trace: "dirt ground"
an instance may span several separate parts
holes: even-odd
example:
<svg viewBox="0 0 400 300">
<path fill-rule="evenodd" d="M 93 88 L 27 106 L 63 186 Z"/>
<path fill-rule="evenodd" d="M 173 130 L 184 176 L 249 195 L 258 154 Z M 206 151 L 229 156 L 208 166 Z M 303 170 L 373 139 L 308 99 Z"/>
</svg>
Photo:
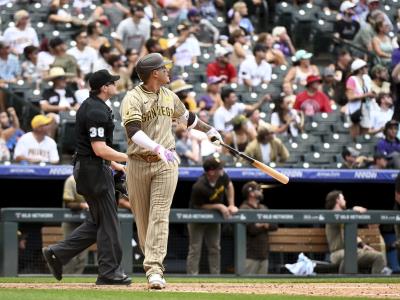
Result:
<svg viewBox="0 0 400 300">
<path fill-rule="evenodd" d="M 291 284 L 271 284 L 253 283 L 249 284 L 231 283 L 173 283 L 168 285 L 165 291 L 174 292 L 229 293 L 258 294 L 273 294 L 296 295 L 323 296 L 352 296 L 378 298 L 391 298 L 400 299 L 400 284 L 343 283 L 321 283 L 299 284 L 295 283 Z M 97 286 L 93 284 L 85 283 L 79 283 L 45 284 L 39 283 L 35 284 L 19 283 L 0 283 L 0 288 L 49 289 L 86 289 L 109 290 L 143 291 L 147 290 L 147 285 L 143 283 L 135 283 L 127 287 Z"/>
</svg>

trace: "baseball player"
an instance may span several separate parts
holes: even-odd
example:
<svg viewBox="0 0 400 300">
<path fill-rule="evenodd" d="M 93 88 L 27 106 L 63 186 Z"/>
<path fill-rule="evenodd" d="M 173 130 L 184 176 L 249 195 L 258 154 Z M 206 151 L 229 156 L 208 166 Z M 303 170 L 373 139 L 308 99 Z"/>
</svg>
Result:
<svg viewBox="0 0 400 300">
<path fill-rule="evenodd" d="M 164 270 L 163 262 L 167 249 L 170 207 L 178 179 L 178 158 L 174 150 L 175 146 L 175 140 L 172 131 L 172 120 L 174 119 L 186 125 L 188 129 L 194 128 L 206 133 L 208 137 L 218 143 L 222 138 L 216 129 L 198 119 L 194 113 L 188 111 L 175 93 L 164 87 L 170 81 L 166 65 L 171 62 L 165 61 L 159 53 L 152 53 L 141 58 L 137 63 L 136 70 L 143 84 L 137 86 L 126 94 L 121 105 L 121 114 L 128 138 L 128 146 L 127 183 L 130 202 L 135 218 L 141 248 L 145 257 L 143 264 L 148 281 L 148 287 L 152 289 L 160 289 L 165 288 L 166 283 L 163 276 Z"/>
</svg>

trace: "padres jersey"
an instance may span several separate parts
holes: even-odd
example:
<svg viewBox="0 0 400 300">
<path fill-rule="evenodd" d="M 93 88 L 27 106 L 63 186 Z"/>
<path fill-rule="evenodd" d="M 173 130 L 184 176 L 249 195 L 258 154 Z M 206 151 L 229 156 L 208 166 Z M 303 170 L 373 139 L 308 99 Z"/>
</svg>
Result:
<svg viewBox="0 0 400 300">
<path fill-rule="evenodd" d="M 168 149 L 175 148 L 175 139 L 172 133 L 172 120 L 180 118 L 185 113 L 186 109 L 184 105 L 175 93 L 166 88 L 161 87 L 158 94 L 147 91 L 140 85 L 127 93 L 122 102 L 121 107 L 121 115 L 124 126 L 130 122 L 137 121 L 141 122 L 141 130 L 149 136 L 152 140 Z M 154 154 L 149 151 L 135 144 L 129 138 L 127 154 L 133 155 Z"/>
</svg>

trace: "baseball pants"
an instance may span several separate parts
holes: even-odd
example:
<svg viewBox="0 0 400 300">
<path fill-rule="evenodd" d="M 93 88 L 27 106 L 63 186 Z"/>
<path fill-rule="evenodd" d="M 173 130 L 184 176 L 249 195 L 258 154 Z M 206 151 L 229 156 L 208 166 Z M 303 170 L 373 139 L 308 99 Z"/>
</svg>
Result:
<svg viewBox="0 0 400 300">
<path fill-rule="evenodd" d="M 127 185 L 130 204 L 133 212 L 138 233 L 139 243 L 144 256 L 143 266 L 147 276 L 155 273 L 162 274 L 165 270 L 163 262 L 167 252 L 168 237 L 169 231 L 169 219 L 170 209 L 178 178 L 178 162 L 167 164 L 162 161 L 151 163 L 134 158 L 130 158 L 127 165 Z"/>
<path fill-rule="evenodd" d="M 89 206 L 89 216 L 77 229 L 73 231 L 69 237 L 55 245 L 49 246 L 63 265 L 67 264 L 70 260 L 93 244 L 97 242 L 98 258 L 98 269 L 99 277 L 111 279 L 122 278 L 124 273 L 121 267 L 122 253 L 120 233 L 120 226 L 117 213 L 117 204 L 115 199 L 114 182 L 111 169 L 106 165 L 102 163 L 89 161 L 78 161 L 75 166 L 74 171 L 74 176 L 77 182 L 77 189 L 84 197 Z M 85 186 L 85 193 L 80 192 L 80 186 Z"/>
<path fill-rule="evenodd" d="M 358 266 L 365 268 L 371 267 L 371 274 L 380 274 L 386 265 L 384 256 L 381 252 L 361 249 L 357 249 L 357 258 Z M 339 265 L 339 273 L 344 273 L 344 250 L 342 249 L 331 253 L 330 258 L 332 263 Z"/>
<path fill-rule="evenodd" d="M 193 275 L 199 274 L 199 266 L 201 255 L 203 238 L 207 248 L 208 256 L 209 270 L 210 274 L 220 274 L 220 246 L 221 224 L 206 224 L 192 223 L 188 224 L 189 240 L 189 250 L 187 260 L 187 273 Z"/>
<path fill-rule="evenodd" d="M 245 270 L 246 274 L 267 274 L 268 272 L 268 263 L 269 263 L 268 259 L 263 260 L 247 259 L 245 261 Z"/>
</svg>

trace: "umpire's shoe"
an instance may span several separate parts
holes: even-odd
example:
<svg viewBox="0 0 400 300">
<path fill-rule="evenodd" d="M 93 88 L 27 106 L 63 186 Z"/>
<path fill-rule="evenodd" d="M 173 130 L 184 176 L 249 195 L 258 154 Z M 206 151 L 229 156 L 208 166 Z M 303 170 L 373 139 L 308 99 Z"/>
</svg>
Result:
<svg viewBox="0 0 400 300">
<path fill-rule="evenodd" d="M 131 278 L 126 275 L 125 275 L 121 278 L 115 278 L 111 279 L 103 277 L 98 277 L 96 281 L 96 285 L 130 285 L 131 283 Z"/>
<path fill-rule="evenodd" d="M 60 281 L 62 278 L 62 265 L 61 263 L 55 255 L 53 251 L 49 248 L 47 247 L 43 247 L 42 250 L 43 255 L 46 262 L 50 271 L 56 279 Z"/>
</svg>

